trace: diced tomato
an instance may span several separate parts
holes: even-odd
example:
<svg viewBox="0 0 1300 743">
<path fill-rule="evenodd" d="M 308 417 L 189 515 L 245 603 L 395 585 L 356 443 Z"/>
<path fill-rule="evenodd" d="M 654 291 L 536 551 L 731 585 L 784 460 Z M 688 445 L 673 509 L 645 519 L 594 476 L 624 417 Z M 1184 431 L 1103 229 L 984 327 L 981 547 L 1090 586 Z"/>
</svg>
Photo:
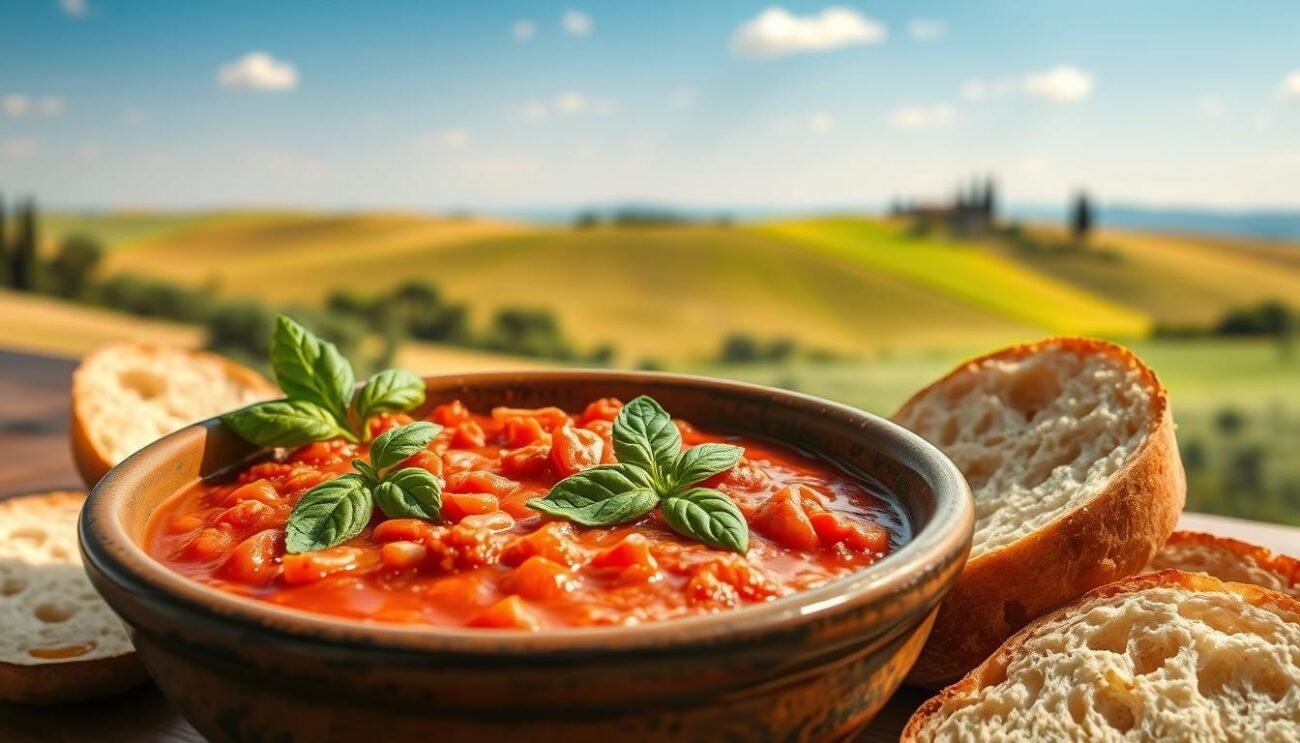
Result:
<svg viewBox="0 0 1300 743">
<path fill-rule="evenodd" d="M 688 595 L 693 601 L 719 606 L 734 606 L 741 600 L 762 600 L 780 595 L 780 590 L 760 568 L 740 557 L 725 557 L 709 560 L 697 565 L 687 586 Z"/>
<path fill-rule="evenodd" d="M 449 479 L 458 474 L 481 470 L 491 467 L 493 461 L 474 451 L 450 450 L 442 454 L 444 476 Z"/>
<path fill-rule="evenodd" d="M 449 572 L 480 567 L 498 562 L 506 537 L 486 528 L 472 524 L 458 524 L 449 528 L 440 526 L 426 542 L 430 555 L 428 562 L 443 572 Z"/>
<path fill-rule="evenodd" d="M 408 541 L 392 541 L 384 544 L 381 549 L 381 560 L 386 567 L 398 570 L 417 566 L 424 561 L 428 551 L 426 546 L 420 542 Z"/>
<path fill-rule="evenodd" d="M 759 506 L 753 520 L 756 529 L 785 546 L 812 552 L 820 548 L 821 543 L 817 533 L 809 520 L 808 514 L 809 508 L 821 508 L 815 500 L 805 501 L 800 491 L 801 486 L 787 486 Z"/>
<path fill-rule="evenodd" d="M 378 542 L 407 541 L 418 541 L 422 542 L 432 537 L 437 527 L 429 522 L 418 519 L 407 518 L 409 519 L 388 519 L 378 524 L 371 533 L 372 538 Z"/>
<path fill-rule="evenodd" d="M 486 445 L 486 435 L 482 427 L 476 421 L 469 421 L 456 426 L 452 435 L 451 442 L 452 447 L 482 447 Z"/>
<path fill-rule="evenodd" d="M 617 462 L 612 437 L 613 423 L 603 420 L 594 420 L 585 424 L 583 428 L 593 432 L 600 436 L 604 446 L 602 451 L 601 464 L 609 464 Z"/>
<path fill-rule="evenodd" d="M 574 530 L 571 524 L 560 522 L 549 522 L 530 534 L 516 539 L 508 545 L 502 554 L 502 561 L 508 565 L 517 566 L 532 556 L 542 556 L 554 562 L 570 567 L 578 566 L 586 557 L 585 551 L 573 541 Z"/>
<path fill-rule="evenodd" d="M 474 627 L 504 629 L 515 629 L 535 631 L 541 629 L 541 622 L 536 615 L 519 596 L 512 596 L 505 597 L 471 619 L 467 625 Z"/>
<path fill-rule="evenodd" d="M 497 474 L 485 471 L 470 471 L 448 475 L 444 489 L 445 493 L 488 493 L 499 497 L 507 495 L 519 487 L 519 483 Z"/>
<path fill-rule="evenodd" d="M 442 513 L 444 520 L 455 523 L 470 515 L 491 513 L 499 510 L 499 502 L 496 496 L 486 493 L 459 493 L 445 492 L 442 496 Z"/>
<path fill-rule="evenodd" d="M 314 582 L 333 574 L 354 570 L 358 567 L 362 553 L 360 549 L 348 546 L 338 546 L 323 550 L 298 554 L 286 554 L 282 560 L 284 581 L 290 584 L 300 584 Z"/>
<path fill-rule="evenodd" d="M 844 515 L 827 511 L 810 515 L 809 519 L 823 544 L 828 545 L 842 544 L 852 551 L 860 552 L 885 553 L 889 545 L 888 531 L 876 523 L 859 521 Z"/>
<path fill-rule="evenodd" d="M 312 488 L 330 478 L 327 474 L 318 470 L 306 467 L 297 467 L 291 474 L 284 479 L 281 492 L 286 494 L 303 492 Z"/>
<path fill-rule="evenodd" d="M 273 579 L 280 570 L 275 560 L 283 552 L 283 530 L 273 528 L 260 531 L 242 542 L 233 550 L 223 567 L 224 574 L 232 580 L 251 585 L 262 585 Z"/>
<path fill-rule="evenodd" d="M 564 426 L 555 430 L 552 435 L 551 460 L 557 475 L 563 477 L 588 469 L 601 463 L 605 445 L 599 434 L 585 429 Z"/>
<path fill-rule="evenodd" d="M 549 443 L 527 445 L 502 455 L 501 466 L 503 474 L 516 478 L 534 478 L 539 477 L 546 473 L 550 464 L 551 447 Z"/>
<path fill-rule="evenodd" d="M 239 474 L 238 483 L 245 484 L 261 479 L 273 480 L 283 478 L 292 472 L 295 468 L 291 464 L 279 462 L 261 462 L 253 465 Z"/>
<path fill-rule="evenodd" d="M 425 470 L 438 477 L 442 477 L 444 471 L 442 458 L 435 453 L 426 449 L 418 452 L 411 456 L 398 465 L 397 469 L 408 468 L 417 468 Z"/>
<path fill-rule="evenodd" d="M 555 598 L 577 588 L 578 582 L 571 571 L 563 565 L 539 556 L 529 558 L 509 573 L 503 581 L 503 589 L 532 600 L 542 601 Z"/>
<path fill-rule="evenodd" d="M 622 402 L 616 398 L 601 398 L 589 404 L 579 418 L 579 423 L 585 427 L 589 422 L 600 420 L 610 422 L 614 421 L 623 406 Z"/>
<path fill-rule="evenodd" d="M 491 416 L 494 420 L 503 422 L 511 418 L 531 418 L 536 419 L 545 431 L 549 432 L 570 422 L 568 414 L 556 407 L 546 407 L 534 409 L 530 409 L 503 407 L 496 407 L 491 412 Z"/>
<path fill-rule="evenodd" d="M 511 417 L 502 422 L 502 429 L 504 437 L 504 445 L 508 447 L 520 447 L 549 440 L 549 436 L 542 424 L 537 418 L 529 417 Z"/>
<path fill-rule="evenodd" d="M 355 445 L 341 439 L 320 441 L 305 445 L 294 452 L 290 458 L 290 462 L 298 462 L 315 467 L 329 467 L 349 462 L 356 456 L 357 451 Z"/>
<path fill-rule="evenodd" d="M 722 485 L 727 485 L 728 489 L 753 492 L 765 488 L 769 481 L 766 473 L 747 458 L 742 457 L 740 461 L 731 468 L 715 475 L 707 479 L 700 484 L 704 487 L 717 488 Z"/>
<path fill-rule="evenodd" d="M 404 413 L 380 413 L 372 418 L 368 423 L 369 433 L 372 438 L 376 437 L 395 427 L 407 425 L 413 422 L 412 417 Z"/>
<path fill-rule="evenodd" d="M 223 504 L 232 506 L 244 501 L 254 501 L 269 505 L 276 505 L 284 502 L 274 483 L 266 479 L 259 479 L 240 486 L 234 490 L 223 500 Z"/>
<path fill-rule="evenodd" d="M 223 555 L 232 547 L 236 540 L 234 533 L 227 528 L 208 527 L 199 532 L 182 550 L 182 554 L 187 558 L 201 560 L 209 560 Z"/>
<path fill-rule="evenodd" d="M 279 509 L 255 500 L 246 500 L 240 502 L 223 512 L 216 520 L 217 525 L 228 525 L 235 531 L 241 533 L 247 533 L 281 525 L 281 513 Z"/>
<path fill-rule="evenodd" d="M 634 533 L 628 535 L 616 545 L 597 554 L 589 564 L 594 568 L 618 572 L 618 583 L 628 584 L 643 583 L 653 579 L 658 575 L 658 564 L 651 552 L 649 543 L 644 535 Z"/>
<path fill-rule="evenodd" d="M 486 529 L 492 531 L 503 531 L 509 529 L 516 523 L 513 517 L 501 510 L 488 513 L 466 515 L 458 523 L 465 526 L 480 529 Z"/>
<path fill-rule="evenodd" d="M 441 405 L 434 408 L 430 417 L 435 422 L 445 427 L 454 427 L 471 419 L 470 413 L 460 400 L 456 400 L 450 403 Z"/>
<path fill-rule="evenodd" d="M 169 519 L 167 523 L 167 527 L 170 532 L 178 534 L 192 532 L 206 525 L 206 521 L 200 516 L 196 514 L 180 514 Z"/>
</svg>

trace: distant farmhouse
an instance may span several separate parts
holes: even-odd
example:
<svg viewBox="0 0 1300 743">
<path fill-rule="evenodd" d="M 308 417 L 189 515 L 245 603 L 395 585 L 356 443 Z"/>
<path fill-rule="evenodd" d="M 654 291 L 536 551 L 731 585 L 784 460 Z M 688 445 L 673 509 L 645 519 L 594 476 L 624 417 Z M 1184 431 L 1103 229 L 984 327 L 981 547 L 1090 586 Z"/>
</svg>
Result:
<svg viewBox="0 0 1300 743">
<path fill-rule="evenodd" d="M 921 233 L 943 230 L 962 237 L 982 236 L 991 232 L 995 226 L 997 202 L 995 180 L 991 177 L 973 179 L 967 184 L 957 188 L 953 202 L 939 203 L 897 199 L 892 203 L 889 213 L 891 217 L 908 219 L 912 221 L 914 230 Z"/>
</svg>

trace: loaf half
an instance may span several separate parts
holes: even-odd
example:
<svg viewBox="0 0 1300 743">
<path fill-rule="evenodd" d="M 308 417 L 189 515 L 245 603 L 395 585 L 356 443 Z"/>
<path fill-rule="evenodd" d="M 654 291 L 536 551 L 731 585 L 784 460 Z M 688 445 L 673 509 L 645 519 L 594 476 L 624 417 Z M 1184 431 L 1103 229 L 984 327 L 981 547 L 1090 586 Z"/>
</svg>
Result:
<svg viewBox="0 0 1300 743">
<path fill-rule="evenodd" d="M 1155 572 L 1167 569 L 1204 573 L 1221 580 L 1255 584 L 1300 599 L 1300 561 L 1288 556 L 1274 554 L 1268 549 L 1237 540 L 1200 533 L 1182 531 L 1173 533 L 1147 567 L 1146 571 Z"/>
</svg>

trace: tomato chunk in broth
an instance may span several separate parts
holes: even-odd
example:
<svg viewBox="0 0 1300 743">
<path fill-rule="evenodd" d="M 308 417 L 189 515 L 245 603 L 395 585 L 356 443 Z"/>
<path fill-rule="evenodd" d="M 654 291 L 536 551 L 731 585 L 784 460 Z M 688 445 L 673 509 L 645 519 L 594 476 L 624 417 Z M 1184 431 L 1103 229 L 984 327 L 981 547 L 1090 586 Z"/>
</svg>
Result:
<svg viewBox="0 0 1300 743">
<path fill-rule="evenodd" d="M 357 537 L 330 549 L 286 555 L 283 529 L 295 503 L 312 487 L 352 470 L 352 459 L 367 456 L 367 446 L 334 439 L 300 447 L 282 460 L 253 464 L 225 481 L 200 483 L 170 498 L 152 517 L 146 535 L 146 551 L 177 572 L 226 591 L 293 608 L 359 620 L 422 625 L 541 630 L 548 628 L 631 624 L 708 613 L 769 600 L 818 585 L 876 562 L 907 539 L 907 525 L 896 503 L 883 490 L 810 455 L 766 441 L 708 433 L 676 420 L 686 448 L 708 442 L 728 442 L 745 450 L 738 464 L 700 484 L 719 490 L 734 501 L 750 526 L 749 548 L 744 555 L 712 548 L 672 531 L 656 510 L 633 523 L 595 529 L 543 516 L 524 505 L 529 499 L 543 497 L 558 480 L 590 467 L 617 462 L 610 437 L 621 402 L 601 398 L 572 415 L 557 408 L 525 409 L 501 408 L 477 414 L 458 402 L 436 407 L 428 417 L 444 427 L 431 444 L 400 465 L 425 469 L 443 481 L 442 524 L 415 519 L 387 519 L 378 511 Z M 382 415 L 371 422 L 371 435 L 413 421 L 408 415 Z"/>
</svg>

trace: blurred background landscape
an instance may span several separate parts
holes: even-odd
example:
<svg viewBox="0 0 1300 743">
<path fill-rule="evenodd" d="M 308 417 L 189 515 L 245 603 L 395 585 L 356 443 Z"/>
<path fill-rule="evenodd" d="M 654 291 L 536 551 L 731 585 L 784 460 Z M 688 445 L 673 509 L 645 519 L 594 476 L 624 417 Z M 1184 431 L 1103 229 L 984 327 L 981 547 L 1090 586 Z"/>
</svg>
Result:
<svg viewBox="0 0 1300 743">
<path fill-rule="evenodd" d="M 1300 58 L 1294 43 L 1300 5 L 1167 2 L 1030 6 L 1024 3 L 584 3 L 580 4 L 184 3 L 65 0 L 17 4 L 0 28 L 0 349 L 73 358 L 108 340 L 137 339 L 208 347 L 254 366 L 266 358 L 274 315 L 286 311 L 336 342 L 362 368 L 401 365 L 421 373 L 548 365 L 664 369 L 750 380 L 816 394 L 888 415 L 911 393 L 967 356 L 1056 333 L 1101 336 L 1132 346 L 1170 387 L 1193 510 L 1300 525 Z"/>
</svg>

